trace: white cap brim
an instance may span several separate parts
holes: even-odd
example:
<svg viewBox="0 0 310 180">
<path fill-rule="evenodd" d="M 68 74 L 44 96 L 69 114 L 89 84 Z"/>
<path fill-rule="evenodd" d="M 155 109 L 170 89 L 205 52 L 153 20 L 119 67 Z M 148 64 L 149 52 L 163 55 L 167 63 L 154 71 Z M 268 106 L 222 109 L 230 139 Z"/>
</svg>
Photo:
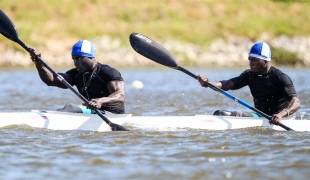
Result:
<svg viewBox="0 0 310 180">
<path fill-rule="evenodd" d="M 252 57 L 262 59 L 267 61 L 271 61 L 271 58 L 265 57 L 260 55 L 254 54 L 249 54 L 249 57 Z"/>
</svg>

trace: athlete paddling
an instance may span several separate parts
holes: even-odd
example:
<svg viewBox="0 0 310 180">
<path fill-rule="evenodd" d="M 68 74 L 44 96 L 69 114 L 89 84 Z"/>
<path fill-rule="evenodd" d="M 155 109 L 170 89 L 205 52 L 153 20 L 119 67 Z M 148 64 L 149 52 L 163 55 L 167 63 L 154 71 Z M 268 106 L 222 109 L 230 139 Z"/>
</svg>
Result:
<svg viewBox="0 0 310 180">
<path fill-rule="evenodd" d="M 255 108 L 273 117 L 272 118 L 269 123 L 278 125 L 281 122 L 282 118 L 294 113 L 300 108 L 300 103 L 295 88 L 291 79 L 289 76 L 271 65 L 271 51 L 269 45 L 264 42 L 257 42 L 251 47 L 248 58 L 250 66 L 250 69 L 246 70 L 237 77 L 228 80 L 224 80 L 217 82 L 210 82 L 213 85 L 226 91 L 229 90 L 236 90 L 245 86 L 249 86 L 254 102 Z M 260 115 L 257 114 L 244 112 L 228 111 L 217 110 L 213 115 L 228 116 L 252 116 L 256 117 Z M 205 82 L 209 82 L 206 76 L 198 75 L 198 80 L 201 86 L 206 87 Z"/>
<path fill-rule="evenodd" d="M 73 86 L 76 86 L 80 94 L 84 96 L 89 102 L 80 106 L 72 104 L 68 104 L 57 111 L 60 111 L 82 113 L 90 114 L 95 112 L 91 110 L 99 109 L 103 113 L 108 113 L 108 112 L 120 114 L 125 112 L 124 102 L 125 100 L 125 92 L 123 79 L 119 71 L 107 65 L 97 62 L 95 55 L 95 49 L 92 43 L 87 40 L 79 40 L 72 48 L 72 58 L 74 62 L 75 68 L 69 70 L 65 73 L 59 73 L 65 80 Z M 49 86 L 54 86 L 65 89 L 67 88 L 61 81 L 54 77 L 52 73 L 40 63 L 35 60 L 35 56 L 41 56 L 41 53 L 37 52 L 34 48 L 30 48 L 30 55 L 37 68 L 41 80 Z"/>
</svg>

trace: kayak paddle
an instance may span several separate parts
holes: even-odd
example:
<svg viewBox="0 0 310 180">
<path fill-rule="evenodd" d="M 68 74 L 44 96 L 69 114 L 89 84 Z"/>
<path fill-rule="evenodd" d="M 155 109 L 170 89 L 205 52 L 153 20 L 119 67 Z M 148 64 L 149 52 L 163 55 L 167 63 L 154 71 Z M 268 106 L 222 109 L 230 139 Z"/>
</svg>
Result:
<svg viewBox="0 0 310 180">
<path fill-rule="evenodd" d="M 151 60 L 168 67 L 181 71 L 197 80 L 198 76 L 192 73 L 186 69 L 178 65 L 175 59 L 171 53 L 166 49 L 162 46 L 153 40 L 141 34 L 137 33 L 131 33 L 129 38 L 130 42 L 131 45 L 134 50 L 143 56 Z M 206 85 L 210 87 L 210 88 L 223 94 L 238 103 L 254 111 L 269 120 L 271 120 L 272 117 L 259 110 L 243 101 L 235 97 L 231 94 L 219 88 L 208 82 L 205 82 Z M 294 130 L 290 128 L 281 123 L 279 123 L 279 127 L 280 126 L 286 130 L 290 130 L 292 131 Z"/>
<path fill-rule="evenodd" d="M 13 23 L 5 13 L 0 9 L 0 33 L 9 39 L 17 43 L 30 53 L 30 49 L 19 39 L 18 33 Z M 54 77 L 56 77 L 66 86 L 81 99 L 85 104 L 89 101 L 84 97 L 71 86 L 62 76 L 58 74 L 44 62 L 41 58 L 37 56 L 35 60 L 39 62 L 44 66 L 51 72 L 52 72 Z M 100 111 L 96 109 L 95 111 L 102 119 L 105 122 L 110 126 L 112 131 L 127 131 L 129 130 L 117 124 L 113 123 L 103 115 Z"/>
</svg>

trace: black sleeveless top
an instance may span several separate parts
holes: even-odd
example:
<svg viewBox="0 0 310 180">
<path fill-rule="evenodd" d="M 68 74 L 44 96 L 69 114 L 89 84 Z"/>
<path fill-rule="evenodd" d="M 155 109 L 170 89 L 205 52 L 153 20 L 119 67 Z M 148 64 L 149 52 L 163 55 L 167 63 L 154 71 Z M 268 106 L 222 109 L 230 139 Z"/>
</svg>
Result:
<svg viewBox="0 0 310 180">
<path fill-rule="evenodd" d="M 259 75 L 253 72 L 249 69 L 244 71 L 240 76 L 230 79 L 234 84 L 234 89 L 239 89 L 243 87 L 248 85 L 250 89 L 251 93 L 253 97 L 255 108 L 256 108 L 269 115 L 275 114 L 281 111 L 288 106 L 289 101 L 292 97 L 296 97 L 297 95 L 295 88 L 292 81 L 289 76 L 284 73 L 280 70 L 276 68 L 271 66 L 271 67 L 268 73 L 263 75 Z"/>
<path fill-rule="evenodd" d="M 94 98 L 98 98 L 105 97 L 109 96 L 110 94 L 108 90 L 107 85 L 110 81 L 123 81 L 123 79 L 119 71 L 113 68 L 108 65 L 106 65 L 98 63 L 96 71 L 95 71 L 93 76 L 89 82 L 89 80 L 93 71 L 93 70 L 87 72 L 81 73 L 79 73 L 76 69 L 76 68 L 71 69 L 66 72 L 72 79 L 73 80 L 72 85 L 76 85 L 77 88 L 80 94 L 84 96 L 85 98 L 89 100 Z M 124 103 L 120 105 L 115 107 L 109 107 L 103 106 L 99 109 L 109 111 L 113 113 L 121 114 L 125 112 L 125 110 Z M 89 84 L 86 90 L 85 89 L 85 84 Z"/>
</svg>

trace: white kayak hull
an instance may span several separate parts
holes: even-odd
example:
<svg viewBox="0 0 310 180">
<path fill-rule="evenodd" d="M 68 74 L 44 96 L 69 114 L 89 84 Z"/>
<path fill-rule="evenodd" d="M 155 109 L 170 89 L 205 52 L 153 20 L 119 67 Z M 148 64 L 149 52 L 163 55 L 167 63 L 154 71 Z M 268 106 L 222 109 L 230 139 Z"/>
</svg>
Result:
<svg viewBox="0 0 310 180">
<path fill-rule="evenodd" d="M 276 130 L 285 131 L 282 127 L 269 124 L 268 120 L 264 118 L 256 118 L 221 116 L 206 115 L 184 116 L 133 116 L 130 114 L 109 114 L 105 116 L 112 122 L 130 129 L 134 128 L 150 130 L 162 131 L 186 129 L 216 130 L 237 129 L 253 127 L 267 127 Z M 53 130 L 84 130 L 104 132 L 105 131 L 111 131 L 111 128 L 97 115 L 90 115 L 75 113 L 68 113 L 52 111 L 43 111 L 33 110 L 30 112 L 6 112 L 0 113 L 0 128 L 1 128 L 13 125 L 26 125 L 38 128 L 45 128 Z M 284 119 L 281 123 L 291 128 L 296 131 L 310 131 L 310 120 L 300 120 Z"/>
</svg>

